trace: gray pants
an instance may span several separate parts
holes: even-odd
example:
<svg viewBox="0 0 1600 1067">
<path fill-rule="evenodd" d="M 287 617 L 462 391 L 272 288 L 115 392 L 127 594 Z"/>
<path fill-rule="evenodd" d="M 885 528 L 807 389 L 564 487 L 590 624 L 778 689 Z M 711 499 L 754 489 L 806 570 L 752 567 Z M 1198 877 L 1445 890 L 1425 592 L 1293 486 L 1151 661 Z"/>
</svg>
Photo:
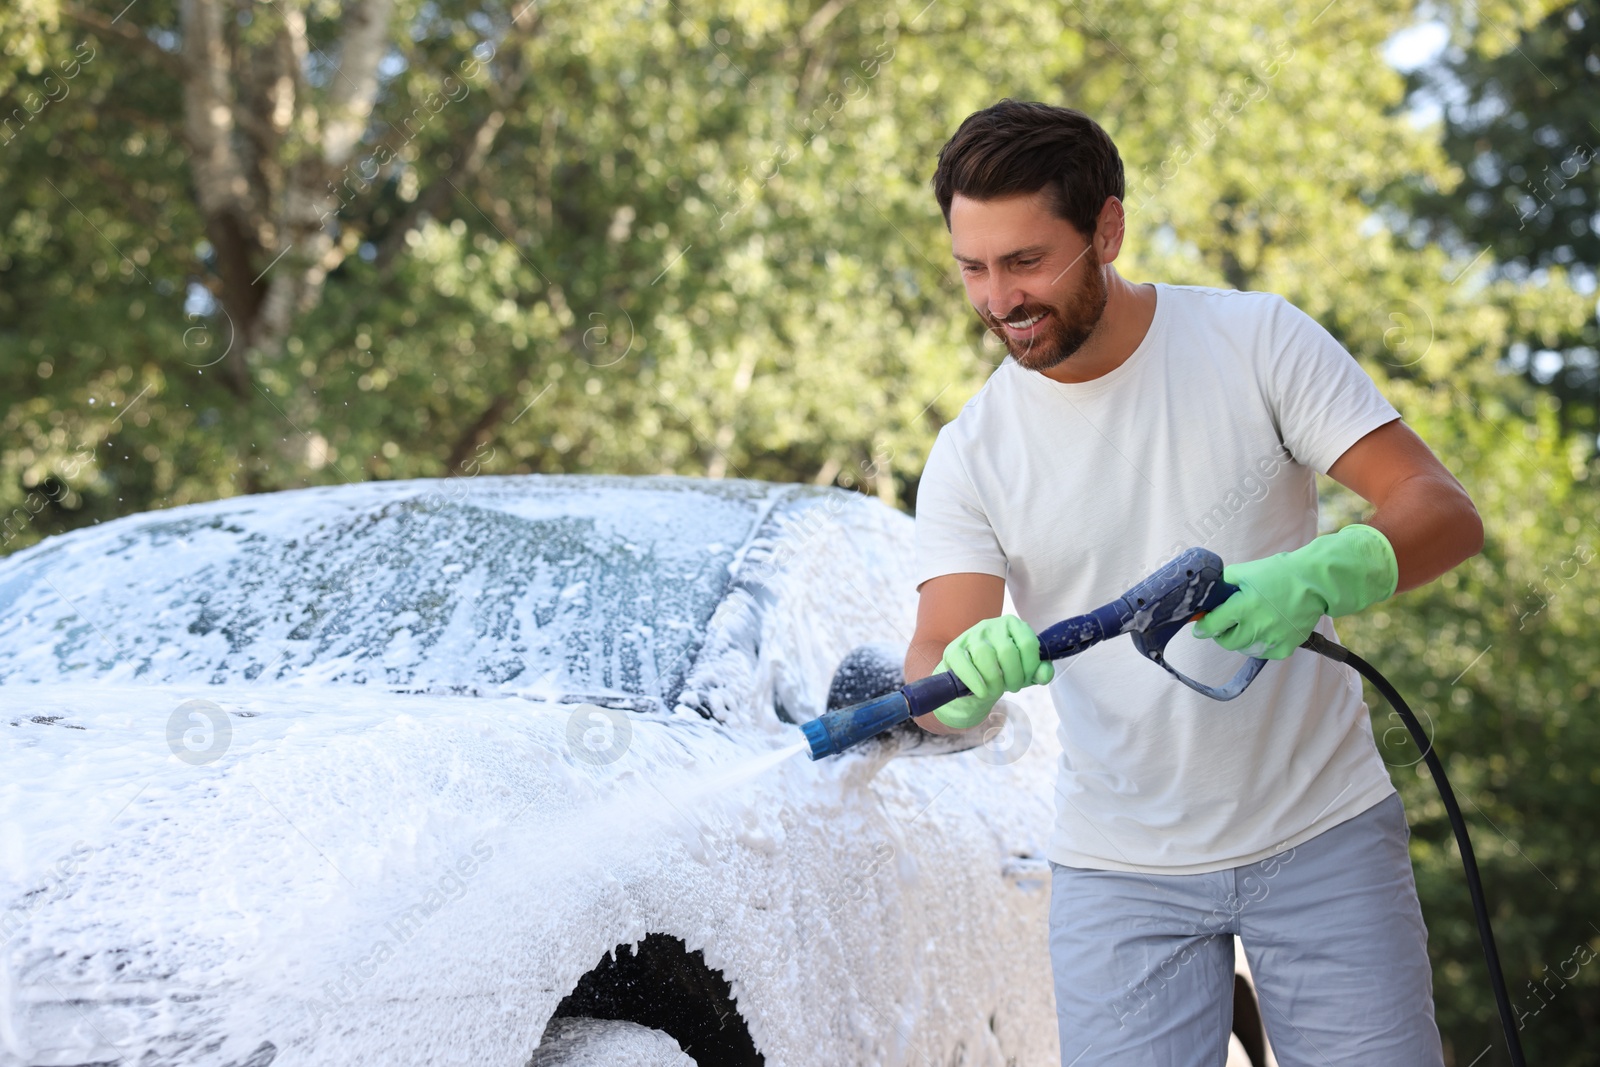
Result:
<svg viewBox="0 0 1600 1067">
<path fill-rule="evenodd" d="M 1221 1067 L 1227 1055 L 1232 1009 L 1234 933 L 1241 938 L 1255 982 L 1268 1037 L 1281 1067 L 1443 1067 L 1441 1044 L 1434 1016 L 1426 938 L 1408 851 L 1409 833 L 1398 794 L 1301 844 L 1255 864 L 1205 874 L 1166 875 L 1083 869 L 1053 864 L 1050 937 L 1063 1066 L 1134 1065 L 1141 1067 Z"/>
</svg>

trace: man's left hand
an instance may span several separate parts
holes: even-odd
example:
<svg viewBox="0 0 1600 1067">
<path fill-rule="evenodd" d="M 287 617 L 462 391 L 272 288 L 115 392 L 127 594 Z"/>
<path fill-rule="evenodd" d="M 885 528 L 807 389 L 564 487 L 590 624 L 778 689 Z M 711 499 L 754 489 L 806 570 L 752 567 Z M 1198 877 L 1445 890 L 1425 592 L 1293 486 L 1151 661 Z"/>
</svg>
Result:
<svg viewBox="0 0 1600 1067">
<path fill-rule="evenodd" d="M 1332 534 L 1324 535 L 1293 551 L 1223 568 L 1223 580 L 1240 588 L 1221 605 L 1208 613 L 1193 626 L 1194 637 L 1214 639 L 1223 648 L 1266 659 L 1284 659 L 1305 641 L 1324 614 L 1334 617 L 1351 614 L 1393 595 L 1398 581 L 1398 565 L 1388 539 L 1374 527 L 1355 523 Z"/>
</svg>

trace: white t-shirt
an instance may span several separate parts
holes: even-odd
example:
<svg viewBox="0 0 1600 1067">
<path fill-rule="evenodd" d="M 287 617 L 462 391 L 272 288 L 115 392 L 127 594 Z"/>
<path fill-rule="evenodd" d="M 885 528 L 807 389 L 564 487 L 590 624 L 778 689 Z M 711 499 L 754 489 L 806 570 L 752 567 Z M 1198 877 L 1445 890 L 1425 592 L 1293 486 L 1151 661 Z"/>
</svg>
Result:
<svg viewBox="0 0 1600 1067">
<path fill-rule="evenodd" d="M 1120 367 L 1092 381 L 1064 385 L 1006 359 L 933 444 L 919 487 L 916 508 L 917 584 L 947 573 L 978 572 L 1004 577 L 1019 615 L 1036 630 L 1108 603 L 1186 548 L 1203 545 L 1231 564 L 1301 547 L 1317 535 L 1316 477 L 1365 434 L 1400 417 L 1353 358 L 1315 321 L 1278 295 L 1159 284 L 1153 321 L 1142 343 Z M 1184 686 L 1119 637 L 1058 663 L 1051 690 L 1063 753 L 1057 788 L 1057 819 L 1047 856 L 1064 866 L 1193 874 L 1251 863 L 1355 816 L 1395 791 L 1375 745 L 1357 674 L 1306 649 L 1267 664 L 1244 694 L 1230 702 L 1216 702 Z M 1184 628 L 1168 646 L 1169 663 L 1201 682 L 1224 683 L 1245 660 Z M 1326 616 L 1316 629 L 1337 639 Z"/>
</svg>

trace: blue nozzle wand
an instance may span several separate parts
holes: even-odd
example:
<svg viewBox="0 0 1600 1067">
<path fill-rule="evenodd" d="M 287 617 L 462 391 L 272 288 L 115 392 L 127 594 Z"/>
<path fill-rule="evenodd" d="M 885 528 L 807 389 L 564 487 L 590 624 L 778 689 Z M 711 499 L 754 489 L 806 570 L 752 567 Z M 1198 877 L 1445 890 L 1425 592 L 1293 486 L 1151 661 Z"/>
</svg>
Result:
<svg viewBox="0 0 1600 1067">
<path fill-rule="evenodd" d="M 1131 633 L 1137 650 L 1188 686 L 1217 700 L 1230 700 L 1242 693 L 1267 661 L 1251 657 L 1227 684 L 1212 687 L 1184 676 L 1165 661 L 1164 650 L 1169 640 L 1187 623 L 1224 602 L 1237 588 L 1221 580 L 1223 563 L 1216 554 L 1198 547 L 1185 551 L 1117 599 L 1089 613 L 1058 622 L 1040 633 L 1041 658 L 1053 661 L 1069 657 L 1121 633 Z M 953 672 L 942 672 L 911 683 L 887 695 L 830 712 L 801 726 L 813 760 L 837 754 L 910 718 L 926 714 L 970 692 Z"/>
</svg>

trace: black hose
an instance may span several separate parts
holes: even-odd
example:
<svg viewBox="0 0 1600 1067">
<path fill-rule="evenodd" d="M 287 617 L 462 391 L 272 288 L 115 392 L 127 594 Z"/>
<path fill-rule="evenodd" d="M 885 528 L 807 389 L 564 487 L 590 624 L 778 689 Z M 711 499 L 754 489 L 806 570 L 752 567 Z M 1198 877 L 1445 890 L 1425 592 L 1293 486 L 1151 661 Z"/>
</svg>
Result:
<svg viewBox="0 0 1600 1067">
<path fill-rule="evenodd" d="M 1470 837 L 1448 779 L 1428 737 L 1398 691 L 1370 664 L 1348 649 L 1314 632 L 1302 645 L 1337 662 L 1348 663 L 1376 687 L 1399 715 L 1420 750 L 1444 803 L 1459 849 L 1492 986 L 1513 1067 L 1526 1067 L 1510 999 L 1506 988 Z"/>
</svg>

